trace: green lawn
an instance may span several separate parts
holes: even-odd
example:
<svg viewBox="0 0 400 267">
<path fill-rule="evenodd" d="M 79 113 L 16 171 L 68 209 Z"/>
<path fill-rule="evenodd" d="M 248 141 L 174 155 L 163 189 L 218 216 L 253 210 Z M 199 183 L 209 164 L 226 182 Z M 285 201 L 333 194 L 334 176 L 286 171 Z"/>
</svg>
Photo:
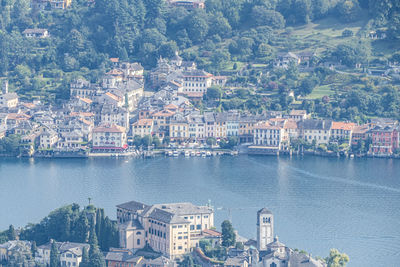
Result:
<svg viewBox="0 0 400 267">
<path fill-rule="evenodd" d="M 331 87 L 330 85 L 324 85 L 322 86 L 316 87 L 311 94 L 304 98 L 309 99 L 316 99 L 321 98 L 324 96 L 329 96 L 333 94 L 334 92 Z"/>
</svg>

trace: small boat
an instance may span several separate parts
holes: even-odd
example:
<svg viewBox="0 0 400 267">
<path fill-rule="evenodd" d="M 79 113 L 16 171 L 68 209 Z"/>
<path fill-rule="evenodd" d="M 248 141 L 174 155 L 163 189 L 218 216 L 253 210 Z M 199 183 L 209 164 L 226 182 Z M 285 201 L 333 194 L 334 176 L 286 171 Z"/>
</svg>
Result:
<svg viewBox="0 0 400 267">
<path fill-rule="evenodd" d="M 201 155 L 204 159 L 207 155 L 205 151 L 202 151 Z"/>
<path fill-rule="evenodd" d="M 191 151 L 190 153 L 190 157 L 191 155 L 192 157 L 196 156 L 196 155 L 195 151 Z"/>
<path fill-rule="evenodd" d="M 207 157 L 211 157 L 212 156 L 211 152 L 208 151 L 206 154 Z"/>
<path fill-rule="evenodd" d="M 173 151 L 173 155 L 174 157 L 178 157 L 179 156 L 179 152 L 177 151 Z"/>
<path fill-rule="evenodd" d="M 196 154 L 196 156 L 200 157 L 202 153 L 199 151 L 197 151 Z"/>
<path fill-rule="evenodd" d="M 190 152 L 186 150 L 184 154 L 186 158 L 187 157 L 190 157 Z"/>
<path fill-rule="evenodd" d="M 168 151 L 168 156 L 171 156 L 169 157 L 173 156 L 173 152 L 172 151 Z"/>
</svg>

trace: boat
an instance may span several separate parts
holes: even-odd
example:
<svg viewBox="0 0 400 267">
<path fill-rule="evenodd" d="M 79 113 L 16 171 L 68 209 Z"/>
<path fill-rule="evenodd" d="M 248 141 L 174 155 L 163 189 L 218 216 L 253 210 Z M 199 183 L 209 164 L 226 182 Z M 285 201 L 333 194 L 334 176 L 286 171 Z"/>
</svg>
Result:
<svg viewBox="0 0 400 267">
<path fill-rule="evenodd" d="M 175 150 L 174 152 L 173 150 L 173 155 L 174 157 L 178 157 L 179 156 L 179 152 Z"/>
<path fill-rule="evenodd" d="M 212 156 L 211 152 L 207 151 L 209 152 L 206 152 L 206 155 L 207 157 L 211 157 Z"/>
<path fill-rule="evenodd" d="M 201 154 L 201 156 L 205 158 L 207 156 L 205 151 L 202 151 Z"/>
<path fill-rule="evenodd" d="M 190 156 L 194 157 L 195 155 L 196 157 L 196 152 L 195 151 L 191 151 L 190 154 Z"/>
<path fill-rule="evenodd" d="M 184 153 L 185 157 L 190 157 L 190 152 L 186 150 Z"/>
<path fill-rule="evenodd" d="M 168 156 L 171 156 L 169 157 L 173 156 L 173 152 L 172 151 L 168 151 Z"/>
</svg>

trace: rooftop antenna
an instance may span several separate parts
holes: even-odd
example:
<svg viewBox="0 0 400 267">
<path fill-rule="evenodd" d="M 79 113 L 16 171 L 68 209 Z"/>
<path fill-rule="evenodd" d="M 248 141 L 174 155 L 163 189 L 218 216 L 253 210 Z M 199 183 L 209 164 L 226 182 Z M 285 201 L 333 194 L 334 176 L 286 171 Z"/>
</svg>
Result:
<svg viewBox="0 0 400 267">
<path fill-rule="evenodd" d="M 91 199 L 93 198 L 89 197 L 88 196 L 89 205 L 91 205 Z"/>
</svg>

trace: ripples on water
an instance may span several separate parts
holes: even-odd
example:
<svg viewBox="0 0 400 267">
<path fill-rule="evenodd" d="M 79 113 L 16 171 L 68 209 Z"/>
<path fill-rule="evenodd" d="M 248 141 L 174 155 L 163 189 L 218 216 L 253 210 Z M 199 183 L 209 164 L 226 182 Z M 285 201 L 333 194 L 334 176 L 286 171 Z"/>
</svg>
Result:
<svg viewBox="0 0 400 267">
<path fill-rule="evenodd" d="M 266 206 L 275 213 L 276 231 L 282 241 L 290 247 L 304 249 L 315 255 L 326 256 L 329 252 L 329 248 L 335 247 L 349 254 L 351 262 L 348 266 L 374 266 L 378 256 L 380 266 L 399 266 L 398 262 L 400 258 L 400 212 L 398 208 L 400 203 L 400 161 L 380 159 L 338 159 L 309 157 L 303 158 L 249 157 L 187 158 L 158 158 L 146 160 L 130 159 L 72 159 L 52 160 L 0 159 L 0 199 L 3 209 L 0 210 L 0 229 L 6 229 L 10 223 L 21 226 L 29 222 L 36 222 L 54 208 L 73 202 L 83 205 L 87 204 L 87 198 L 91 197 L 96 205 L 105 207 L 108 214 L 115 218 L 115 205 L 133 199 L 149 203 L 180 201 L 189 201 L 199 204 L 205 204 L 210 198 L 216 209 L 216 222 L 217 226 L 228 217 L 227 208 L 231 208 L 233 223 L 243 236 L 255 238 L 255 216 L 257 209 Z"/>
</svg>

